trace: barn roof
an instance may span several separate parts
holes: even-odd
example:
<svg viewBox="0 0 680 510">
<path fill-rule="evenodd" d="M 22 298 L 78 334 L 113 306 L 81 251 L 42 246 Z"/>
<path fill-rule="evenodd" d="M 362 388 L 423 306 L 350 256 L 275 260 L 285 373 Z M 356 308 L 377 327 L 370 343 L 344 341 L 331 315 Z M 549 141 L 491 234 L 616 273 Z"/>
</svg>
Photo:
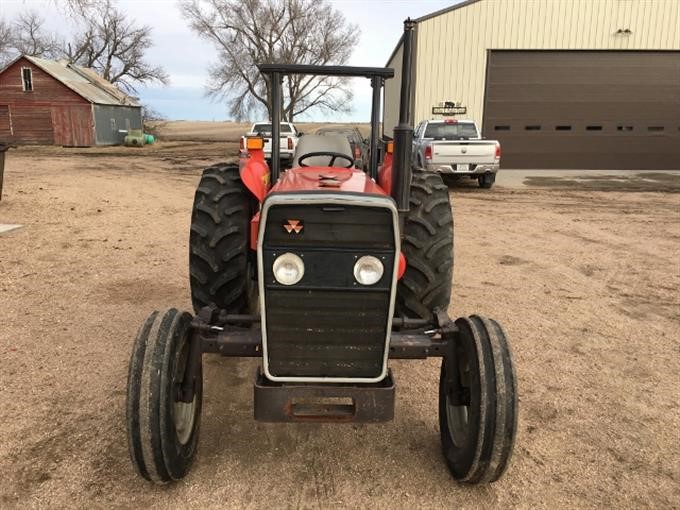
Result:
<svg viewBox="0 0 680 510">
<path fill-rule="evenodd" d="M 97 74 L 94 70 L 81 67 L 73 64 L 24 55 L 23 57 L 90 102 L 97 104 L 121 106 L 132 106 L 139 107 L 140 105 L 136 99 L 126 94 L 112 84 Z"/>
</svg>

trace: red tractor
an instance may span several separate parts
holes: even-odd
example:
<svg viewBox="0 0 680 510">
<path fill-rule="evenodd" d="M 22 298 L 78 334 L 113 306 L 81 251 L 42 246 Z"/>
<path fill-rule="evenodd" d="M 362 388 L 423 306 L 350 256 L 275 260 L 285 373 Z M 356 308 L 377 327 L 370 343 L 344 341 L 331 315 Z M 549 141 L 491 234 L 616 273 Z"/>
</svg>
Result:
<svg viewBox="0 0 680 510">
<path fill-rule="evenodd" d="M 302 136 L 291 168 L 281 174 L 279 157 L 280 108 L 272 107 L 271 166 L 265 162 L 262 138 L 248 138 L 248 155 L 239 165 L 221 164 L 206 168 L 196 191 L 190 233 L 190 272 L 192 304 L 197 315 L 173 309 L 152 313 L 138 332 L 130 362 L 127 401 L 127 429 L 132 462 L 142 477 L 160 484 L 185 477 L 197 450 L 202 399 L 202 354 L 262 358 L 254 383 L 254 419 L 272 422 L 381 422 L 393 419 L 395 386 L 388 359 L 424 359 L 431 356 L 442 358 L 439 391 L 439 421 L 444 457 L 455 480 L 470 483 L 495 482 L 507 467 L 513 447 L 517 416 L 517 389 L 512 360 L 505 334 L 497 322 L 476 315 L 451 321 L 448 316 L 453 265 L 453 220 L 448 190 L 437 174 L 420 172 L 411 168 L 412 129 L 409 112 L 412 22 L 405 23 L 399 126 L 394 129 L 394 141 L 384 143 L 382 163 L 378 159 L 379 107 L 384 81 L 393 77 L 393 69 L 379 68 L 267 64 L 258 66 L 271 85 L 272 105 L 281 104 L 281 78 L 287 74 L 366 77 L 373 87 L 369 169 L 360 170 L 345 136 Z"/>
</svg>

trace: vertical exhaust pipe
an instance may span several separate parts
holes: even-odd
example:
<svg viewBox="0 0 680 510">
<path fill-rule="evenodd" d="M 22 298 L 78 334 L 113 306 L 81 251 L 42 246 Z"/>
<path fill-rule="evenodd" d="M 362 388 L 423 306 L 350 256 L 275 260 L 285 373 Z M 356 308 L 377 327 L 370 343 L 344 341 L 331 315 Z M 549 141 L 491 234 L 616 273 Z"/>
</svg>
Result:
<svg viewBox="0 0 680 510">
<path fill-rule="evenodd" d="M 270 76 L 271 83 L 270 84 L 272 108 L 271 113 L 272 130 L 271 137 L 271 166 L 270 164 L 271 176 L 270 181 L 273 186 L 278 180 L 280 172 L 280 133 L 281 111 L 281 75 L 277 72 L 273 72 Z"/>
<path fill-rule="evenodd" d="M 377 181 L 378 177 L 378 135 L 380 119 L 379 120 L 380 110 L 380 102 L 382 89 L 384 85 L 384 79 L 375 76 L 371 78 L 372 96 L 371 123 L 370 154 L 369 173 L 372 178 Z"/>
<path fill-rule="evenodd" d="M 395 200 L 400 213 L 408 212 L 409 207 L 411 176 L 411 162 L 413 131 L 410 107 L 411 103 L 412 48 L 413 40 L 413 34 L 416 24 L 412 19 L 408 18 L 404 23 L 403 45 L 399 117 L 399 124 L 394 129 L 394 146 L 392 176 L 392 196 Z"/>
</svg>

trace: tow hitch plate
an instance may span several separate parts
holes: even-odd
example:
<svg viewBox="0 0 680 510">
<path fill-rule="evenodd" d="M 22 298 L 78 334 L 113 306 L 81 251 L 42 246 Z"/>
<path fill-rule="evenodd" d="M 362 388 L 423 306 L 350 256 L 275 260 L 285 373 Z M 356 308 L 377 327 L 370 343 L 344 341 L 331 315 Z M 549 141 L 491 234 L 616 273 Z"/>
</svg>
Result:
<svg viewBox="0 0 680 510">
<path fill-rule="evenodd" d="M 359 423 L 391 421 L 394 415 L 394 399 L 395 387 L 391 371 L 383 381 L 373 384 L 333 384 L 335 385 L 292 383 L 284 384 L 272 382 L 266 379 L 258 368 L 254 392 L 254 414 L 256 420 L 267 422 L 347 422 Z"/>
</svg>

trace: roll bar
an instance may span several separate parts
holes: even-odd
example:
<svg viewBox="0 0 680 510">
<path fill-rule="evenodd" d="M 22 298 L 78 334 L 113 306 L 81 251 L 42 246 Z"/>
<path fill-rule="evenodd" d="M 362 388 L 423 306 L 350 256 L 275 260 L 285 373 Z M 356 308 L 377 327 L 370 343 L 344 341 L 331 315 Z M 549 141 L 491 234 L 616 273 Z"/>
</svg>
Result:
<svg viewBox="0 0 680 510">
<path fill-rule="evenodd" d="M 281 105 L 281 87 L 283 75 L 296 75 L 301 74 L 323 76 L 362 77 L 371 79 L 372 95 L 372 100 L 369 172 L 372 178 L 377 179 L 378 156 L 378 140 L 380 109 L 380 99 L 385 80 L 394 77 L 394 70 L 390 68 L 358 67 L 350 66 L 329 66 L 290 64 L 259 64 L 258 69 L 270 79 L 272 105 Z M 280 136 L 281 106 L 272 109 L 271 170 L 271 180 L 272 184 L 278 181 L 280 173 Z"/>
<path fill-rule="evenodd" d="M 364 77 L 368 78 L 379 77 L 386 79 L 394 77 L 394 70 L 390 68 L 374 67 L 334 66 L 311 65 L 295 64 L 258 64 L 258 69 L 265 74 L 277 73 L 290 75 L 295 74 L 301 74 L 325 76 Z"/>
<path fill-rule="evenodd" d="M 271 152 L 271 184 L 277 183 L 280 173 L 280 131 L 282 96 L 282 75 L 297 75 L 301 74 L 323 76 L 354 77 L 370 78 L 372 91 L 371 126 L 369 175 L 377 181 L 378 175 L 378 138 L 381 94 L 386 79 L 394 78 L 394 70 L 390 68 L 375 67 L 329 66 L 274 63 L 276 64 L 258 64 L 258 70 L 269 78 L 272 106 L 271 113 L 272 129 Z M 394 128 L 394 146 L 392 180 L 392 195 L 396 202 L 400 213 L 408 212 L 409 206 L 411 174 L 411 159 L 413 130 L 410 106 L 411 88 L 413 36 L 417 23 L 409 18 L 404 23 L 402 74 L 400 92 L 399 125 Z"/>
</svg>

